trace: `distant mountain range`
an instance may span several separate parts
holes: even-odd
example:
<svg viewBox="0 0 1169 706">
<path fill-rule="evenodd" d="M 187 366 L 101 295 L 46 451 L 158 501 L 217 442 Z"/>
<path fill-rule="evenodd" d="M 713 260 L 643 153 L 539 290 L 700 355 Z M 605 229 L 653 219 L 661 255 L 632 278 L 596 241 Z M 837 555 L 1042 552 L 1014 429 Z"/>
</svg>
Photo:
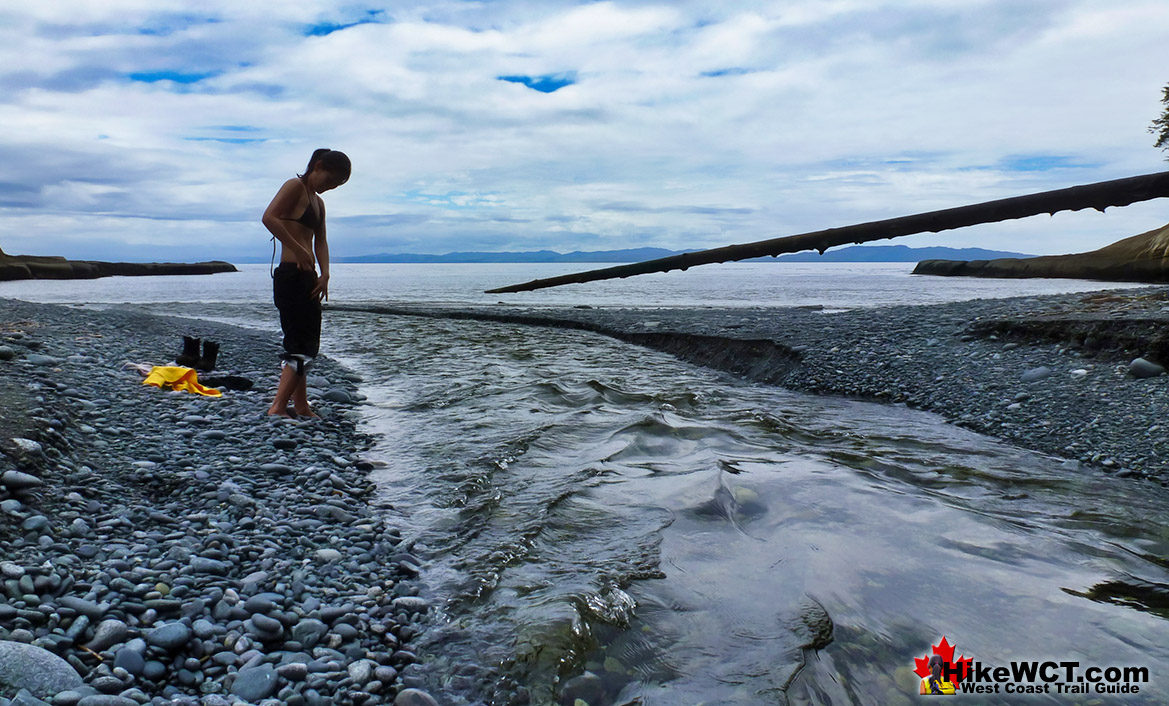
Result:
<svg viewBox="0 0 1169 706">
<path fill-rule="evenodd" d="M 548 250 L 516 252 L 455 252 L 442 255 L 403 253 L 393 254 L 383 253 L 360 256 L 337 258 L 338 262 L 363 263 L 540 263 L 635 262 L 669 256 L 683 252 L 657 248 L 638 248 L 632 249 L 601 251 L 578 251 L 564 253 Z"/>
<path fill-rule="evenodd" d="M 385 253 L 335 258 L 334 262 L 353 263 L 623 263 L 644 261 L 693 251 L 656 248 L 636 248 L 631 249 L 600 251 L 578 251 L 564 253 L 548 250 L 517 252 L 455 252 L 442 255 L 405 253 Z M 1019 253 L 972 248 L 929 247 L 913 248 L 902 245 L 882 246 L 851 246 L 829 251 L 823 255 L 813 252 L 787 254 L 774 258 L 766 257 L 749 260 L 755 262 L 917 262 L 930 259 L 965 260 L 985 260 L 1003 258 L 1026 258 L 1034 256 Z"/>
</svg>

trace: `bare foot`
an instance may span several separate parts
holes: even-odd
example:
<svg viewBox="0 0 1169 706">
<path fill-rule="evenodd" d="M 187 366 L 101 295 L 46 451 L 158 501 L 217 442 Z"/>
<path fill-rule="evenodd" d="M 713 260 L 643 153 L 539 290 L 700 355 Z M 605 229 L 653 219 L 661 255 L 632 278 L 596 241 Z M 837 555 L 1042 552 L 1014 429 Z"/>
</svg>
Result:
<svg viewBox="0 0 1169 706">
<path fill-rule="evenodd" d="M 275 408 L 273 407 L 268 410 L 267 414 L 270 416 L 278 416 L 286 418 L 294 418 L 289 412 L 287 408 L 281 409 Z"/>
<path fill-rule="evenodd" d="M 311 408 L 299 409 L 301 408 L 294 408 L 295 413 L 298 418 L 320 418 Z"/>
</svg>

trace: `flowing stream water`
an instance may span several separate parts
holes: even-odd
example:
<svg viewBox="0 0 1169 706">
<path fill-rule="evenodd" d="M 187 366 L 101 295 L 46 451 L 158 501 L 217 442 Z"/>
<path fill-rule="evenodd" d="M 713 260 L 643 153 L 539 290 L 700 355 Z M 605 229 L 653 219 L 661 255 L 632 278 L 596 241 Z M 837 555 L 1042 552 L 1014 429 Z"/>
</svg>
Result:
<svg viewBox="0 0 1169 706">
<path fill-rule="evenodd" d="M 518 683 L 535 703 L 553 703 L 563 683 L 587 670 L 596 676 L 588 690 L 588 704 L 902 704 L 918 699 L 914 663 L 944 636 L 964 655 L 991 665 L 1020 660 L 1077 660 L 1084 666 L 1148 666 L 1152 680 L 1139 693 L 1110 697 L 1113 703 L 1169 702 L 1169 616 L 1164 599 L 1142 593 L 1142 586 L 1169 584 L 1169 491 L 1149 482 L 1108 477 L 950 426 L 934 415 L 891 406 L 806 396 L 748 382 L 591 333 L 482 322 L 333 312 L 330 319 L 334 352 L 366 376 L 367 429 L 379 435 L 381 499 L 427 562 L 424 593 L 437 606 L 418 676 L 457 703 L 507 703 Z M 1052 695 L 1031 697 L 1039 703 L 1089 703 L 1092 698 Z M 1018 695 L 980 696 L 980 703 L 1018 703 Z"/>
</svg>

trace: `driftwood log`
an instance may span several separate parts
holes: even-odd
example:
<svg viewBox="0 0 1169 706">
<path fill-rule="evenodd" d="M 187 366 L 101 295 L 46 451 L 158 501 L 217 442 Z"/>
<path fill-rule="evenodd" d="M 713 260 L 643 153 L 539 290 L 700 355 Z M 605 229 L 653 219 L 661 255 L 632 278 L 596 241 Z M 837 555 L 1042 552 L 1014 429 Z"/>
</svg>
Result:
<svg viewBox="0 0 1169 706">
<path fill-rule="evenodd" d="M 690 267 L 814 249 L 822 253 L 829 248 L 842 245 L 861 243 L 924 232 L 937 232 L 985 223 L 1022 218 L 1045 213 L 1092 208 L 1099 210 L 1169 196 L 1169 171 L 991 201 L 983 203 L 743 244 L 722 247 L 550 278 L 489 290 L 488 293 L 508 293 L 679 269 L 684 271 Z"/>
</svg>

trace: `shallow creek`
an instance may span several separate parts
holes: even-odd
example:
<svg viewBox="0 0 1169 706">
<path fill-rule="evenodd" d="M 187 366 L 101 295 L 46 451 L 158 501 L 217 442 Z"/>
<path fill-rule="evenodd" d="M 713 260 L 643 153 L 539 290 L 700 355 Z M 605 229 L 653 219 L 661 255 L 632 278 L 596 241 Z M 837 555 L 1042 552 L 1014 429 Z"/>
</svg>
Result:
<svg viewBox="0 0 1169 706">
<path fill-rule="evenodd" d="M 425 558 L 425 592 L 436 608 L 416 677 L 452 703 L 505 703 L 516 687 L 498 687 L 505 677 L 524 687 L 534 703 L 552 703 L 564 682 L 588 670 L 597 676 L 581 694 L 591 704 L 894 704 L 915 702 L 919 681 L 913 664 L 944 636 L 966 657 L 997 666 L 1016 660 L 1078 661 L 1084 666 L 1146 666 L 1152 681 L 1111 703 L 1161 703 L 1169 700 L 1169 601 L 1154 589 L 1169 583 L 1169 492 L 1159 486 L 1079 469 L 948 425 L 937 416 L 891 406 L 805 396 L 754 384 L 598 335 L 516 325 L 341 312 L 330 315 L 331 351 L 366 377 L 367 430 L 378 434 L 380 501 Z M 1086 703 L 1096 696 L 1036 696 L 1035 703 Z M 1015 703 L 1018 696 L 980 696 L 979 703 Z"/>
</svg>

